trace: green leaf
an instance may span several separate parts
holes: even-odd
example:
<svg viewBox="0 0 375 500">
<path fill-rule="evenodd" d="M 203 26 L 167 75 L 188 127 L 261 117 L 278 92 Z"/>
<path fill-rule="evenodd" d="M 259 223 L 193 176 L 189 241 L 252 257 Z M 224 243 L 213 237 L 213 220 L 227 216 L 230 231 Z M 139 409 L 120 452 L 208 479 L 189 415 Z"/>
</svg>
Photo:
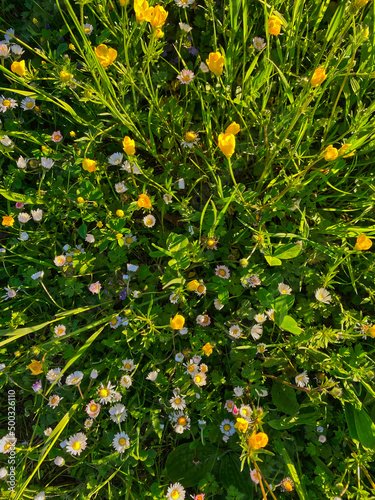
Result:
<svg viewBox="0 0 375 500">
<path fill-rule="evenodd" d="M 303 331 L 302 330 L 298 325 L 297 323 L 291 316 L 287 315 L 283 318 L 283 320 L 281 324 L 279 324 L 280 328 L 289 332 L 297 335 L 301 333 Z"/>
<path fill-rule="evenodd" d="M 364 409 L 357 409 L 353 406 L 347 403 L 345 405 L 345 415 L 348 425 L 349 433 L 351 438 L 359 441 L 364 447 L 372 450 L 375 449 L 375 424 L 367 413 Z"/>
<path fill-rule="evenodd" d="M 291 417 L 286 417 L 278 419 L 274 419 L 267 422 L 274 429 L 278 430 L 289 429 L 294 427 L 298 425 L 307 425 L 316 426 L 316 423 L 322 416 L 320 412 L 316 412 L 312 413 L 308 413 L 299 415 L 295 415 Z"/>
<path fill-rule="evenodd" d="M 246 468 L 241 472 L 241 464 L 239 454 L 231 452 L 223 456 L 220 460 L 219 478 L 223 486 L 227 489 L 231 486 L 235 486 L 238 490 L 247 495 L 247 499 L 249 500 L 253 498 L 253 491 L 254 491 L 248 471 Z"/>
<path fill-rule="evenodd" d="M 276 248 L 273 254 L 273 256 L 278 258 L 281 259 L 290 259 L 294 258 L 298 256 L 302 250 L 302 249 L 299 244 L 292 243 L 291 244 L 283 245 Z"/>
<path fill-rule="evenodd" d="M 285 463 L 288 470 L 288 473 L 292 479 L 295 485 L 295 488 L 300 500 L 308 500 L 309 498 L 306 492 L 305 487 L 303 483 L 303 478 L 300 479 L 297 472 L 295 467 L 287 451 L 281 441 L 277 441 L 274 446 L 275 451 L 280 454 L 283 458 Z"/>
<path fill-rule="evenodd" d="M 78 233 L 81 237 L 81 238 L 85 239 L 87 232 L 87 225 L 83 223 L 78 229 Z"/>
<path fill-rule="evenodd" d="M 180 482 L 185 488 L 189 488 L 198 484 L 212 469 L 216 462 L 218 451 L 217 447 L 207 444 L 204 446 L 200 443 L 193 449 L 190 448 L 191 443 L 186 443 L 179 446 L 169 454 L 166 463 L 167 474 L 171 482 Z"/>
<path fill-rule="evenodd" d="M 271 392 L 272 401 L 278 410 L 284 413 L 291 415 L 298 413 L 299 409 L 299 405 L 297 401 L 296 392 L 293 388 L 277 382 L 275 382 L 272 387 Z"/>
<path fill-rule="evenodd" d="M 274 299 L 272 295 L 265 289 L 264 288 L 260 288 L 257 292 L 257 297 L 263 307 L 268 308 L 273 308 Z"/>
<path fill-rule="evenodd" d="M 264 256 L 267 262 L 270 266 L 278 266 L 282 265 L 282 261 L 279 258 L 271 256 L 266 256 L 266 255 Z"/>
<path fill-rule="evenodd" d="M 41 200 L 38 200 L 28 196 L 27 195 L 23 195 L 18 193 L 10 192 L 4 189 L 0 189 L 0 195 L 1 195 L 5 198 L 11 201 L 18 202 L 20 202 L 28 204 L 33 204 L 41 202 Z"/>
</svg>

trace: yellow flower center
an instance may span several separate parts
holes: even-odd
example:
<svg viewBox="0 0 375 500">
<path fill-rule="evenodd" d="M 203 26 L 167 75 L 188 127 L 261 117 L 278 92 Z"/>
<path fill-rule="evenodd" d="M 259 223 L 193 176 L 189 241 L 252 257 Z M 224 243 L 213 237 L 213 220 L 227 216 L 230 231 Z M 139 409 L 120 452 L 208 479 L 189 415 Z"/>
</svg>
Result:
<svg viewBox="0 0 375 500">
<path fill-rule="evenodd" d="M 125 241 L 126 241 L 127 244 L 131 244 L 133 241 L 132 237 L 127 237 Z"/>
<path fill-rule="evenodd" d="M 72 381 L 73 384 L 77 382 L 79 379 L 80 378 L 74 378 Z"/>
<path fill-rule="evenodd" d="M 117 321 L 117 320 L 115 317 L 112 321 L 111 319 L 111 323 L 110 321 L 111 325 L 115 326 L 113 325 L 116 325 Z"/>
<path fill-rule="evenodd" d="M 126 443 L 126 439 L 123 437 L 122 436 L 119 440 L 119 444 L 122 446 L 124 446 Z"/>
<path fill-rule="evenodd" d="M 187 132 L 185 135 L 185 140 L 188 142 L 193 142 L 196 138 L 196 134 L 192 132 Z"/>
<path fill-rule="evenodd" d="M 293 486 L 290 481 L 285 481 L 283 485 L 285 490 L 288 491 L 293 491 Z"/>
<path fill-rule="evenodd" d="M 34 107 L 34 103 L 31 101 L 29 101 L 26 106 L 28 109 L 32 109 Z"/>
<path fill-rule="evenodd" d="M 109 393 L 109 390 L 107 389 L 101 389 L 99 393 L 102 398 L 104 398 L 108 397 Z"/>
<path fill-rule="evenodd" d="M 171 493 L 171 498 L 174 500 L 175 500 L 179 499 L 180 495 L 178 491 L 179 490 L 173 490 Z"/>
<path fill-rule="evenodd" d="M 187 425 L 187 421 L 186 417 L 182 417 L 184 416 L 180 417 L 179 417 L 178 421 L 178 425 L 180 425 L 184 427 Z"/>
<path fill-rule="evenodd" d="M 194 365 L 190 365 L 188 368 L 188 370 L 189 372 L 193 372 L 195 369 Z"/>
<path fill-rule="evenodd" d="M 148 226 L 152 226 L 153 222 L 151 219 L 147 219 L 146 222 L 146 223 Z"/>
<path fill-rule="evenodd" d="M 182 78 L 183 81 L 186 82 L 190 81 L 190 76 L 188 75 L 184 75 Z"/>
<path fill-rule="evenodd" d="M 64 329 L 63 328 L 59 328 L 57 332 L 57 335 L 60 335 L 64 333 Z"/>
<path fill-rule="evenodd" d="M 200 383 L 202 379 L 201 378 L 198 374 L 195 378 L 195 381 L 198 383 Z"/>
<path fill-rule="evenodd" d="M 224 269 L 220 269 L 219 271 L 219 275 L 221 276 L 225 276 L 226 275 L 226 271 Z"/>
<path fill-rule="evenodd" d="M 181 398 L 176 398 L 175 400 L 175 404 L 180 404 L 181 402 Z"/>
<path fill-rule="evenodd" d="M 72 448 L 75 450 L 79 450 L 81 447 L 81 443 L 77 441 L 73 443 Z"/>
<path fill-rule="evenodd" d="M 53 397 L 51 401 L 51 402 L 53 405 L 57 403 L 58 402 L 58 398 L 57 397 Z"/>
<path fill-rule="evenodd" d="M 4 447 L 4 451 L 6 451 L 11 447 L 11 443 L 9 442 L 7 443 L 6 443 Z"/>
<path fill-rule="evenodd" d="M 225 424 L 224 426 L 224 430 L 227 431 L 229 431 L 231 427 L 230 424 Z"/>
<path fill-rule="evenodd" d="M 96 404 L 92 404 L 91 406 L 90 404 L 90 412 L 96 412 L 97 410 L 97 406 Z"/>
<path fill-rule="evenodd" d="M 3 106 L 8 107 L 9 107 L 11 103 L 10 100 L 6 99 L 4 100 L 3 101 Z"/>
<path fill-rule="evenodd" d="M 84 31 L 86 33 L 90 33 L 90 28 L 85 28 Z"/>
<path fill-rule="evenodd" d="M 232 403 L 228 403 L 227 406 L 230 410 L 233 406 Z"/>
<path fill-rule="evenodd" d="M 199 293 L 203 293 L 205 290 L 205 286 L 203 285 L 199 285 L 197 290 L 198 290 Z"/>
<path fill-rule="evenodd" d="M 248 411 L 248 410 L 244 408 L 242 411 L 243 415 L 247 416 L 249 412 Z"/>
<path fill-rule="evenodd" d="M 131 368 L 131 366 L 128 362 L 124 367 L 126 368 L 124 369 L 130 370 Z"/>
<path fill-rule="evenodd" d="M 207 241 L 207 245 L 209 246 L 213 246 L 215 244 L 215 240 L 214 239 L 210 239 Z"/>
<path fill-rule="evenodd" d="M 67 260 L 66 258 L 67 262 L 69 262 L 69 263 L 73 261 L 73 259 L 70 255 L 68 258 L 67 256 Z"/>
</svg>

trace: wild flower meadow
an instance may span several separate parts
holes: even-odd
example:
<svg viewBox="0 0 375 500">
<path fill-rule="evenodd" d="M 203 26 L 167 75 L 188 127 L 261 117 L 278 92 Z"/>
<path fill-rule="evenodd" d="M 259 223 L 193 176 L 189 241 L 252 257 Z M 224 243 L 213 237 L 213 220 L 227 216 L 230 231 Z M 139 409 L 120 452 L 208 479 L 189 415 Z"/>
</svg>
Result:
<svg viewBox="0 0 375 500">
<path fill-rule="evenodd" d="M 374 384 L 375 300 L 375 167 L 375 62 L 374 3 L 370 0 L 273 0 L 86 0 L 2 2 L 0 117 L 1 180 L 0 235 L 1 318 L 0 323 L 0 483 L 3 499 L 245 500 L 290 498 L 304 500 L 375 499 L 375 388 Z"/>
</svg>

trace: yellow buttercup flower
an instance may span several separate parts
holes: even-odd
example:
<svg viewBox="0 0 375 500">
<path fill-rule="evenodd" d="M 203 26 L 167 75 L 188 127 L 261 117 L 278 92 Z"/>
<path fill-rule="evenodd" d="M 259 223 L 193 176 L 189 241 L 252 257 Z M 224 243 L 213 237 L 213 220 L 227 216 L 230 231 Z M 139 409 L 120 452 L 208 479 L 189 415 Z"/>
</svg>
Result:
<svg viewBox="0 0 375 500">
<path fill-rule="evenodd" d="M 25 76 L 26 72 L 25 64 L 25 60 L 20 60 L 22 61 L 14 61 L 11 66 L 11 71 L 19 76 Z"/>
<path fill-rule="evenodd" d="M 15 221 L 13 217 L 11 216 L 2 216 L 2 225 L 5 226 L 12 227 Z"/>
<path fill-rule="evenodd" d="M 82 163 L 82 165 L 83 169 L 91 173 L 97 170 L 96 165 L 96 161 L 89 159 L 87 159 L 85 158 Z"/>
<path fill-rule="evenodd" d="M 238 432 L 246 433 L 248 428 L 249 422 L 246 420 L 242 418 L 237 418 L 237 419 L 236 423 L 234 427 L 240 431 Z"/>
<path fill-rule="evenodd" d="M 211 71 L 217 76 L 221 76 L 223 72 L 223 69 L 225 61 L 224 57 L 222 56 L 220 52 L 216 52 L 214 53 L 210 53 L 208 59 L 206 59 L 206 62 L 210 70 Z"/>
<path fill-rule="evenodd" d="M 374 325 L 370 327 L 368 331 L 368 332 L 371 336 L 371 337 L 375 338 L 375 325 Z"/>
<path fill-rule="evenodd" d="M 235 135 L 240 132 L 240 125 L 235 122 L 233 122 L 226 128 L 225 133 L 226 134 L 231 134 Z"/>
<path fill-rule="evenodd" d="M 32 361 L 27 367 L 31 372 L 32 375 L 37 375 L 41 373 L 43 373 L 42 365 L 43 364 L 36 360 L 32 360 Z"/>
<path fill-rule="evenodd" d="M 331 145 L 329 145 L 324 151 L 324 156 L 325 160 L 330 161 L 335 160 L 338 156 L 338 150 Z"/>
<path fill-rule="evenodd" d="M 73 77 L 74 76 L 70 73 L 63 70 L 61 71 L 60 72 L 60 79 L 64 82 L 69 82 Z"/>
<path fill-rule="evenodd" d="M 213 350 L 213 347 L 209 342 L 205 344 L 202 349 L 205 354 L 205 355 L 210 356 L 212 354 Z"/>
<path fill-rule="evenodd" d="M 148 21 L 149 21 L 154 30 L 159 29 L 163 26 L 165 22 L 168 15 L 168 13 L 162 6 L 158 5 L 155 6 L 155 7 L 151 9 Z"/>
<path fill-rule="evenodd" d="M 103 223 L 104 222 L 101 221 L 97 222 L 97 226 L 98 228 L 102 228 L 103 227 Z"/>
<path fill-rule="evenodd" d="M 150 209 L 152 205 L 151 206 L 151 201 L 147 194 L 141 194 L 137 202 L 138 208 L 145 208 Z"/>
<path fill-rule="evenodd" d="M 357 239 L 356 244 L 354 248 L 354 250 L 367 250 L 371 248 L 372 244 L 372 243 L 371 239 L 366 236 L 365 234 L 362 234 L 357 237 Z"/>
<path fill-rule="evenodd" d="M 255 450 L 257 450 L 265 447 L 268 443 L 268 435 L 262 432 L 257 433 L 254 431 L 252 435 L 248 438 L 248 443 L 251 448 Z"/>
<path fill-rule="evenodd" d="M 78 203 L 83 204 L 85 201 L 83 197 L 78 197 L 77 200 Z"/>
<path fill-rule="evenodd" d="M 218 140 L 218 144 L 220 149 L 224 155 L 228 158 L 230 158 L 233 154 L 235 150 L 235 143 L 236 145 L 235 136 L 231 133 L 227 133 L 223 134 L 220 134 Z"/>
<path fill-rule="evenodd" d="M 125 136 L 122 145 L 123 143 L 123 149 L 125 152 L 126 153 L 131 156 L 135 154 L 135 144 L 134 140 L 127 136 Z"/>
<path fill-rule="evenodd" d="M 194 291 L 199 287 L 199 283 L 198 280 L 191 280 L 187 285 L 188 292 L 189 291 Z"/>
<path fill-rule="evenodd" d="M 156 39 L 159 39 L 164 37 L 164 33 L 161 29 L 157 28 L 156 30 L 155 28 L 154 34 Z"/>
<path fill-rule="evenodd" d="M 75 50 L 75 48 L 74 44 L 70 43 L 69 45 L 69 49 L 73 51 Z"/>
<path fill-rule="evenodd" d="M 117 56 L 117 52 L 116 50 L 112 48 L 108 48 L 105 44 L 101 44 L 97 46 L 95 50 L 95 54 L 103 68 L 106 68 L 114 62 Z"/>
<path fill-rule="evenodd" d="M 352 145 L 351 143 L 346 143 L 339 149 L 338 154 L 340 156 L 344 156 L 344 158 L 345 158 L 349 157 L 354 156 L 354 151 L 350 152 L 352 153 L 345 154 L 346 152 Z"/>
<path fill-rule="evenodd" d="M 273 15 L 269 17 L 268 24 L 268 28 L 269 34 L 277 36 L 280 33 L 281 29 L 281 22 L 279 18 Z"/>
<path fill-rule="evenodd" d="M 153 9 L 153 7 L 149 7 L 149 3 L 145 0 L 134 0 L 134 8 L 137 22 L 150 21 L 151 16 Z"/>
<path fill-rule="evenodd" d="M 173 317 L 175 318 L 171 318 L 170 323 L 171 328 L 175 330 L 179 330 L 183 328 L 184 327 L 185 319 L 182 315 L 177 314 Z"/>
<path fill-rule="evenodd" d="M 120 209 L 119 208 L 116 212 L 116 215 L 119 217 L 123 217 L 124 215 L 124 211 Z"/>
<path fill-rule="evenodd" d="M 318 86 L 325 81 L 326 77 L 326 73 L 324 68 L 317 68 L 314 72 L 311 82 L 312 87 L 316 87 Z"/>
</svg>

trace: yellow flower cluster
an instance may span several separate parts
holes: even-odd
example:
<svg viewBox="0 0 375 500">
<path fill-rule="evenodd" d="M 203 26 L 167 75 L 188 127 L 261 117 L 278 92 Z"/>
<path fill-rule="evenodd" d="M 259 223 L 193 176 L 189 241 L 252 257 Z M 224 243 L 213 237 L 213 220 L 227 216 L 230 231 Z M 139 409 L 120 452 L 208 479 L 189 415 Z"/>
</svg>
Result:
<svg viewBox="0 0 375 500">
<path fill-rule="evenodd" d="M 101 44 L 97 46 L 95 50 L 95 54 L 103 68 L 106 68 L 114 62 L 117 56 L 117 52 L 116 50 L 112 48 L 108 48 L 105 44 Z"/>
<path fill-rule="evenodd" d="M 233 122 L 226 128 L 225 133 L 221 133 L 218 138 L 218 144 L 220 149 L 224 155 L 228 158 L 232 156 L 235 150 L 236 141 L 235 136 L 240 130 L 240 126 L 235 122 Z"/>
<path fill-rule="evenodd" d="M 168 13 L 162 6 L 158 5 L 154 7 L 150 6 L 146 0 L 134 0 L 134 8 L 137 22 L 141 22 L 146 21 L 150 23 L 154 31 L 156 38 L 161 38 L 165 35 L 161 29 L 165 23 L 168 16 Z"/>
</svg>

